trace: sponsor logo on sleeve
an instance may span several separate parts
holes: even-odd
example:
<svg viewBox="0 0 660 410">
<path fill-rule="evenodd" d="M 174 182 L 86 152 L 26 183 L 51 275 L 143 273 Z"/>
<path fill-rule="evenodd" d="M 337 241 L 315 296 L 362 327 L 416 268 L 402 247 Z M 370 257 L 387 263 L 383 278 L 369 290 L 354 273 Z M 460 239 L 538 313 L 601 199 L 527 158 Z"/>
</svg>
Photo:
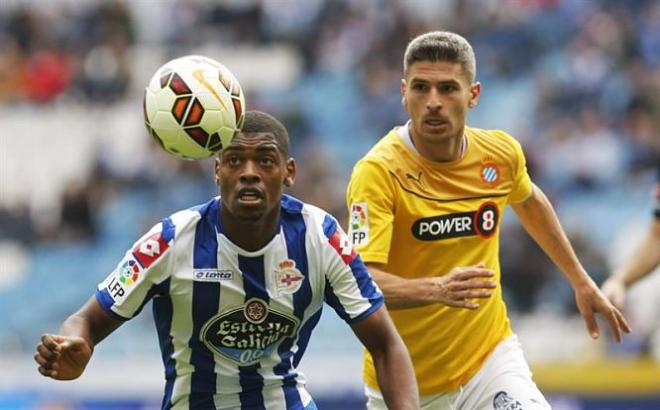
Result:
<svg viewBox="0 0 660 410">
<path fill-rule="evenodd" d="M 276 293 L 279 295 L 292 294 L 299 290 L 305 278 L 301 271 L 296 268 L 295 261 L 288 259 L 286 259 L 278 263 L 278 264 L 274 271 L 274 280 Z"/>
<path fill-rule="evenodd" d="M 118 275 L 114 275 L 111 279 L 106 288 L 114 301 L 117 302 L 121 300 L 126 293 L 126 291 L 122 285 L 119 281 Z"/>
<path fill-rule="evenodd" d="M 349 235 L 353 245 L 358 246 L 364 245 L 368 242 L 369 238 L 368 210 L 366 202 L 360 202 L 351 204 Z"/>
<path fill-rule="evenodd" d="M 141 271 L 142 271 L 139 265 L 132 257 L 127 257 L 119 268 L 119 281 L 126 286 L 130 286 L 137 282 L 140 276 Z"/>
<path fill-rule="evenodd" d="M 143 271 L 138 262 L 134 259 L 133 255 L 129 255 L 122 260 L 115 271 L 113 273 L 106 287 L 107 290 L 115 302 L 121 301 L 126 294 L 127 290 L 140 280 L 141 275 Z"/>
<path fill-rule="evenodd" d="M 146 269 L 150 267 L 154 262 L 158 260 L 163 253 L 170 247 L 169 243 L 163 240 L 160 232 L 157 232 L 148 237 L 135 246 L 133 250 L 133 255 L 139 262 L 142 267 Z"/>
<path fill-rule="evenodd" d="M 342 229 L 338 226 L 335 232 L 329 239 L 330 244 L 340 256 L 346 264 L 350 264 L 357 256 L 357 254 L 354 248 L 352 243 Z"/>
<path fill-rule="evenodd" d="M 433 216 L 419 219 L 412 224 L 412 233 L 415 238 L 424 241 L 430 241 L 470 236 L 477 236 L 487 239 L 495 233 L 499 222 L 499 208 L 495 203 L 490 201 L 482 204 L 477 211 L 465 212 Z"/>
</svg>

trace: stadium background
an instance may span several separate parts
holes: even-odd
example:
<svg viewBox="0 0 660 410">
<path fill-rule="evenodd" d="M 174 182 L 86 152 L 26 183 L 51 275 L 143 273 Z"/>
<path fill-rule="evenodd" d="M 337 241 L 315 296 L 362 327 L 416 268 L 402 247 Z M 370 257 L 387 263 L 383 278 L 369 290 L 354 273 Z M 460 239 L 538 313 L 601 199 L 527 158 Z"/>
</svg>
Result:
<svg viewBox="0 0 660 410">
<path fill-rule="evenodd" d="M 650 192 L 660 147 L 660 1 L 490 0 L 349 1 L 319 0 L 143 1 L 0 1 L 0 372 L 0 409 L 158 408 L 163 386 L 162 366 L 149 308 L 98 346 L 87 373 L 77 382 L 58 383 L 40 377 L 31 358 L 41 332 L 56 332 L 61 321 L 86 300 L 132 242 L 162 216 L 200 202 L 217 193 L 211 177 L 213 161 L 185 162 L 168 156 L 154 146 L 143 129 L 141 91 L 156 68 L 172 57 L 196 53 L 219 59 L 235 73 L 246 92 L 248 108 L 268 111 L 283 119 L 290 131 L 300 173 L 293 193 L 345 219 L 344 189 L 354 162 L 393 125 L 404 121 L 399 92 L 402 53 L 409 38 L 428 29 L 454 29 L 473 43 L 484 93 L 478 108 L 470 113 L 471 126 L 504 128 L 522 142 L 534 180 L 550 195 L 584 265 L 599 284 L 624 259 L 651 216 Z M 660 274 L 650 278 L 632 291 L 627 313 L 636 332 L 616 346 L 608 335 L 591 342 L 575 310 L 570 288 L 507 212 L 502 229 L 503 286 L 513 321 L 539 384 L 556 409 L 660 409 Z M 362 401 L 360 347 L 346 326 L 327 308 L 302 365 L 321 409 L 360 408 Z"/>
</svg>

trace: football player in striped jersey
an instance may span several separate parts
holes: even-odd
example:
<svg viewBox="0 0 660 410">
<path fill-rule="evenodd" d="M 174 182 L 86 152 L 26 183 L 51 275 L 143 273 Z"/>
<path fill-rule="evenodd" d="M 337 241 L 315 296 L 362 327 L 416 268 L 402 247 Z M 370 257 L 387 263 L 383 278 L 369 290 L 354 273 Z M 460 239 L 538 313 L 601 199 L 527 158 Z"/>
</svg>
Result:
<svg viewBox="0 0 660 410">
<path fill-rule="evenodd" d="M 58 334 L 43 334 L 35 356 L 41 375 L 62 380 L 77 378 L 82 374 L 96 345 L 124 322 L 136 316 L 147 302 L 151 300 L 159 338 L 166 380 L 162 409 L 316 409 L 314 402 L 306 389 L 304 376 L 297 370 L 325 301 L 349 324 L 374 359 L 378 381 L 390 409 L 413 409 L 418 407 L 417 387 L 409 355 L 386 310 L 382 294 L 335 219 L 322 210 L 283 193 L 283 188 L 293 184 L 297 165 L 288 155 L 288 133 L 276 118 L 264 113 L 252 111 L 246 114 L 243 129 L 216 159 L 215 176 L 221 195 L 201 205 L 178 212 L 162 220 L 132 246 L 109 276 L 99 284 L 95 295 L 77 312 L 65 320 Z"/>
</svg>

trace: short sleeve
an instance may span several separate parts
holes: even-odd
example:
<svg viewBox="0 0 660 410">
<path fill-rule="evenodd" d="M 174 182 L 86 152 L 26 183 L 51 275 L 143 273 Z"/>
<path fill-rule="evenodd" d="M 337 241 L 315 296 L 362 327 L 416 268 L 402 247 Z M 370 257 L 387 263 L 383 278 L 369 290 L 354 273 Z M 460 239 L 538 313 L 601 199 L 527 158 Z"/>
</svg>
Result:
<svg viewBox="0 0 660 410">
<path fill-rule="evenodd" d="M 513 184 L 512 189 L 508 197 L 508 203 L 511 204 L 520 202 L 528 198 L 532 192 L 532 182 L 527 170 L 526 161 L 522 148 L 519 142 L 513 138 L 509 137 L 514 149 L 514 154 L 513 163 L 514 167 L 513 178 Z"/>
<path fill-rule="evenodd" d="M 356 164 L 347 189 L 347 202 L 349 213 L 349 238 L 365 262 L 387 263 L 391 243 L 394 215 L 394 198 L 395 192 L 392 179 L 388 170 L 378 163 L 371 161 L 362 160 Z"/>
<path fill-rule="evenodd" d="M 349 324 L 360 320 L 368 316 L 384 304 L 384 296 L 372 278 L 361 259 L 354 249 L 352 244 L 334 218 L 326 216 L 323 227 L 326 243 L 321 247 L 323 254 L 323 265 L 325 276 L 325 290 L 324 297 L 326 302 L 336 311 L 339 316 Z"/>
<path fill-rule="evenodd" d="M 156 225 L 146 234 L 142 237 L 125 253 L 124 257 L 110 274 L 97 286 L 96 295 L 97 300 L 103 309 L 112 316 L 120 320 L 127 320 L 138 314 L 142 308 L 159 290 L 158 286 L 170 275 L 169 262 L 174 240 L 175 228 L 171 220 L 166 218 Z"/>
</svg>

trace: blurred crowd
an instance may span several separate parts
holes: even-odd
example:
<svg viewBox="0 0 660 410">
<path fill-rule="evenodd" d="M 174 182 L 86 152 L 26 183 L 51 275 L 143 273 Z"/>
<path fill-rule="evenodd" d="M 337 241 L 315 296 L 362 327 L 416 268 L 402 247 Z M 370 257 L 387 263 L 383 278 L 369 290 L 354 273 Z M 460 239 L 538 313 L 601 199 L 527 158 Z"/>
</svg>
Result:
<svg viewBox="0 0 660 410">
<path fill-rule="evenodd" d="M 146 49 L 162 50 L 162 60 L 216 44 L 264 48 L 284 45 L 293 50 L 303 64 L 293 86 L 246 89 L 248 106 L 272 112 L 289 126 L 300 174 L 292 193 L 345 219 L 344 187 L 352 165 L 384 132 L 406 120 L 399 94 L 403 51 L 411 37 L 433 28 L 456 31 L 471 41 L 477 56 L 477 78 L 484 85 L 484 98 L 468 123 L 485 128 L 500 127 L 522 141 L 531 175 L 561 209 L 564 203 L 604 205 L 602 198 L 620 197 L 621 190 L 647 180 L 658 161 L 660 150 L 660 2 L 652 0 L 446 0 L 359 0 L 257 0 L 233 1 L 176 0 L 167 2 L 91 1 L 58 1 L 57 8 L 41 1 L 5 2 L 0 6 L 0 114 L 9 115 L 18 107 L 38 112 L 54 106 L 81 109 L 119 105 L 140 100 L 143 85 L 134 79 L 151 75 L 133 63 L 137 54 Z M 106 219 L 113 202 L 136 197 L 153 199 L 155 205 L 138 217 L 133 238 L 167 212 L 199 202 L 215 193 L 209 162 L 185 163 L 156 151 L 145 157 L 143 166 L 130 174 L 100 151 L 89 173 L 60 191 L 54 218 L 37 218 L 30 202 L 0 201 L 0 239 L 21 242 L 29 252 L 54 243 L 72 247 L 116 239 Z M 551 294 L 558 311 L 570 311 L 574 306 L 568 288 L 555 292 L 560 275 L 515 223 L 504 224 L 502 259 L 506 298 L 518 313 L 536 310 Z M 608 230 L 594 241 L 594 229 L 569 224 L 568 229 L 578 253 L 593 276 L 602 281 L 612 267 L 607 255 Z M 11 147 L 10 136 L 0 135 L 4 147 Z M 101 279 L 107 272 L 88 272 Z M 12 184 L 11 178 L 3 178 L 2 184 Z"/>
</svg>

